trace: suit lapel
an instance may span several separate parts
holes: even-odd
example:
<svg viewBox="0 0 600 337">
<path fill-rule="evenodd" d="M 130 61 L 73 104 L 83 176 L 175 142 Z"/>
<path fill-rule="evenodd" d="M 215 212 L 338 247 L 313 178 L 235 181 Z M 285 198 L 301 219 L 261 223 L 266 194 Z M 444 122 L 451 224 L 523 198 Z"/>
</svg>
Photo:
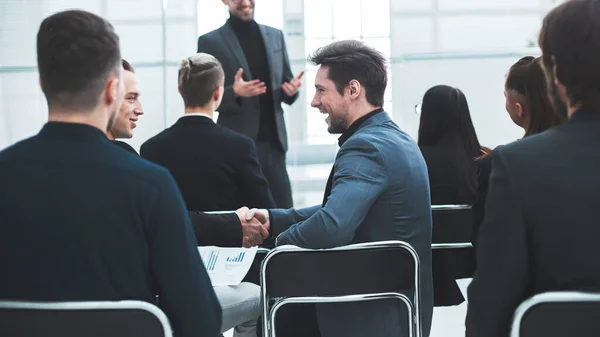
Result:
<svg viewBox="0 0 600 337">
<path fill-rule="evenodd" d="M 278 88 L 276 82 L 275 84 L 275 79 L 274 72 L 272 68 L 273 62 L 272 58 L 273 54 L 271 50 L 273 44 L 271 41 L 272 37 L 269 31 L 266 26 L 259 24 L 260 31 L 264 42 L 264 46 L 267 60 L 268 68 L 269 66 L 270 81 L 272 89 Z"/>
<path fill-rule="evenodd" d="M 224 40 L 226 42 L 232 53 L 243 69 L 246 80 L 252 80 L 253 78 L 246 58 L 237 37 L 234 32 L 230 25 L 226 23 L 220 30 Z"/>
</svg>

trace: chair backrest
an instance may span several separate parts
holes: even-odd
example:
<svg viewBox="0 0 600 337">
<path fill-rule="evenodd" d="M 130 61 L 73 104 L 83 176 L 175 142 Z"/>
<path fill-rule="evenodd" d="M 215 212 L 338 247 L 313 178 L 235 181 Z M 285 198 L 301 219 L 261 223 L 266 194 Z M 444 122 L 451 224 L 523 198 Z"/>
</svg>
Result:
<svg viewBox="0 0 600 337">
<path fill-rule="evenodd" d="M 101 302 L 63 302 L 51 303 L 0 301 L 0 336 L 23 337 L 47 337 L 51 336 L 72 337 L 171 337 L 172 333 L 168 319 L 162 311 L 155 306 L 145 302 L 137 301 Z"/>
<path fill-rule="evenodd" d="M 432 244 L 450 244 L 471 242 L 472 224 L 472 214 L 470 205 L 432 205 Z"/>
<path fill-rule="evenodd" d="M 262 262 L 266 257 L 270 250 L 265 248 L 258 248 L 255 257 L 249 270 L 244 278 L 242 282 L 248 282 L 260 285 L 260 273 Z"/>
<path fill-rule="evenodd" d="M 583 337 L 600 336 L 600 294 L 596 293 L 570 292 L 547 292 L 535 296 L 523 302 L 517 309 L 514 316 L 511 333 L 511 337 L 537 337 L 572 336 Z"/>
<path fill-rule="evenodd" d="M 326 297 L 359 294 L 370 294 L 390 292 L 400 292 L 413 291 L 419 280 L 419 263 L 418 256 L 414 250 L 409 244 L 399 241 L 386 241 L 351 245 L 332 249 L 316 250 L 304 249 L 293 246 L 278 247 L 270 252 L 265 259 L 262 266 L 261 277 L 262 286 L 265 292 L 271 297 L 285 297 L 318 296 Z"/>
</svg>

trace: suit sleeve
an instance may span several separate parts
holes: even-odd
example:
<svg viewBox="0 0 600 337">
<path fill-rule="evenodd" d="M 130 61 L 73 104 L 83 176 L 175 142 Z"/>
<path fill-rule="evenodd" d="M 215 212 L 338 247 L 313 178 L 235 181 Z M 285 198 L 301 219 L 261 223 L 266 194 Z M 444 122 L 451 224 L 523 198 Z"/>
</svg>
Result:
<svg viewBox="0 0 600 337">
<path fill-rule="evenodd" d="M 477 243 L 477 235 L 485 214 L 485 205 L 489 186 L 490 172 L 491 168 L 490 167 L 491 163 L 490 158 L 481 158 L 477 171 L 477 177 L 478 185 L 476 193 L 476 200 L 472 207 L 473 222 L 472 235 L 471 241 L 475 247 Z"/>
<path fill-rule="evenodd" d="M 240 166 L 238 182 L 239 190 L 239 204 L 247 206 L 250 208 L 260 208 L 267 209 L 275 207 L 275 203 L 267 181 L 262 171 L 254 142 L 249 139 L 244 138 L 246 145 L 241 155 L 245 160 Z"/>
<path fill-rule="evenodd" d="M 304 221 L 321 209 L 321 205 L 315 205 L 315 206 L 299 209 L 269 209 L 270 229 L 270 234 L 273 238 L 277 236 L 286 230 L 294 224 L 299 222 Z"/>
<path fill-rule="evenodd" d="M 218 109 L 219 113 L 224 115 L 236 113 L 241 107 L 241 98 L 235 96 L 232 84 L 226 84 L 221 104 Z M 206 36 L 201 36 L 198 40 L 198 45 L 197 52 L 210 54 L 217 58 L 222 64 L 224 60 L 219 54 L 208 37 Z M 225 83 L 233 83 L 235 72 L 229 77 L 225 79 Z"/>
<path fill-rule="evenodd" d="M 283 47 L 282 54 L 284 58 L 283 62 L 284 66 L 284 70 L 283 74 L 284 82 L 289 82 L 294 76 L 291 70 L 290 62 L 284 36 L 282 31 L 281 33 L 282 45 Z M 283 91 L 283 102 L 289 105 L 293 104 L 299 96 L 299 93 L 294 94 L 296 95 L 290 96 L 286 95 Z"/>
<path fill-rule="evenodd" d="M 236 213 L 216 214 L 209 214 L 190 210 L 189 214 L 194 232 L 195 232 L 196 242 L 198 246 L 242 247 L 242 230 L 240 220 Z"/>
<path fill-rule="evenodd" d="M 187 212 L 180 194 L 171 175 L 164 171 L 158 182 L 158 188 L 155 200 L 151 203 L 152 217 L 149 223 L 150 257 L 151 269 L 161 308 L 169 318 L 174 331 L 174 335 L 181 337 L 191 337 L 202 336 L 211 337 L 216 336 L 220 333 L 221 325 L 221 308 L 214 291 L 210 280 L 198 252 L 194 235 Z"/>
<path fill-rule="evenodd" d="M 333 184 L 331 193 L 325 205 L 306 220 L 293 225 L 279 236 L 278 245 L 292 244 L 300 247 L 317 249 L 330 248 L 350 244 L 354 237 L 355 231 L 362 222 L 372 205 L 386 187 L 387 180 L 385 163 L 381 153 L 375 145 L 363 138 L 352 138 L 341 148 L 336 160 Z"/>
<path fill-rule="evenodd" d="M 513 315 L 519 304 L 528 297 L 530 280 L 530 267 L 525 225 L 521 207 L 521 202 L 504 156 L 501 150 L 495 150 L 492 159 L 492 166 L 489 191 L 486 204 L 486 214 L 478 236 L 477 257 L 478 267 L 468 291 L 469 304 L 466 321 L 466 337 L 483 337 L 508 336 Z"/>
</svg>

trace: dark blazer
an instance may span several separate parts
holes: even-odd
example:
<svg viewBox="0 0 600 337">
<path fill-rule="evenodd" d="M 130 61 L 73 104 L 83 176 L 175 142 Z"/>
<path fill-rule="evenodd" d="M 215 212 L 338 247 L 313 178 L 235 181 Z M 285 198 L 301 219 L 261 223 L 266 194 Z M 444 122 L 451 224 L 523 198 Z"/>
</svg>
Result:
<svg viewBox="0 0 600 337">
<path fill-rule="evenodd" d="M 423 336 L 429 336 L 433 307 L 433 294 L 431 274 L 431 216 L 429 186 L 425 162 L 415 142 L 393 122 L 387 113 L 381 112 L 366 120 L 350 138 L 341 146 L 335 159 L 331 193 L 323 207 L 319 205 L 303 209 L 271 210 L 271 230 L 274 235 L 280 234 L 277 238 L 277 245 L 291 244 L 302 247 L 316 249 L 330 248 L 355 243 L 394 240 L 400 240 L 411 244 L 418 254 L 420 259 L 421 305 Z M 397 318 L 404 317 L 398 309 L 398 302 L 378 301 L 355 303 L 320 304 L 316 307 L 322 337 L 337 336 L 402 336 L 407 323 Z"/>
<path fill-rule="evenodd" d="M 472 207 L 473 220 L 472 239 L 473 246 L 476 246 L 477 237 L 481 223 L 483 222 L 485 211 L 485 206 L 487 198 L 487 194 L 489 189 L 489 182 L 491 171 L 492 155 L 487 155 L 481 158 L 476 161 L 477 165 L 477 180 L 478 184 L 476 196 L 476 200 Z"/>
<path fill-rule="evenodd" d="M 463 204 L 471 205 L 475 200 L 477 182 L 476 177 L 476 164 L 474 160 L 471 166 L 464 168 L 459 167 L 449 151 L 443 146 L 419 146 L 427 165 L 430 187 L 432 205 Z M 448 306 L 457 305 L 463 302 L 464 298 L 456 284 L 455 280 L 466 275 L 470 277 L 474 270 L 474 253 L 473 249 L 449 250 L 432 250 L 432 267 L 434 291 L 434 306 Z M 464 221 L 466 217 L 445 217 L 442 213 L 433 217 L 433 237 L 437 239 L 436 226 L 451 226 L 458 221 Z M 466 219 L 471 220 L 467 215 Z"/>
<path fill-rule="evenodd" d="M 232 85 L 239 68 L 243 68 L 243 79 L 249 81 L 254 79 L 243 51 L 237 37 L 229 23 L 226 23 L 220 28 L 199 37 L 198 42 L 198 51 L 210 54 L 217 58 L 222 64 L 225 74 L 225 91 L 221 105 L 218 109 L 219 113 L 218 123 L 222 125 L 245 135 L 256 141 L 259 129 L 260 117 L 258 96 L 247 98 L 236 98 L 233 92 Z M 299 95 L 287 96 L 281 87 L 283 83 L 288 82 L 294 77 L 292 73 L 285 43 L 283 32 L 275 28 L 259 24 L 265 46 L 270 76 L 271 90 L 273 94 L 273 99 L 278 138 L 284 151 L 288 149 L 287 135 L 281 102 L 292 105 Z"/>
<path fill-rule="evenodd" d="M 136 153 L 134 154 L 138 155 L 137 151 L 130 145 L 128 143 L 118 140 L 113 140 L 112 143 L 117 146 L 131 153 Z"/>
<path fill-rule="evenodd" d="M 542 133 L 528 137 L 495 150 L 492 156 L 492 167 L 484 221 L 479 231 L 477 251 L 477 270 L 469 290 L 469 303 L 466 324 L 466 336 L 508 336 L 512 318 L 516 308 L 522 301 L 536 294 L 549 291 L 569 290 L 599 292 L 600 286 L 600 255 L 598 215 L 600 195 L 600 152 L 597 147 L 600 142 L 600 111 L 581 110 L 574 113 L 566 124 L 555 127 Z"/>
<path fill-rule="evenodd" d="M 192 226 L 196 236 L 198 246 L 208 246 L 213 245 L 223 247 L 242 247 L 243 236 L 239 217 L 235 213 L 211 214 L 195 211 L 189 211 Z M 139 156 L 136 150 L 125 142 L 114 140 L 113 143 L 119 147 Z"/>
<path fill-rule="evenodd" d="M 156 294 L 160 296 L 160 307 L 166 313 L 177 336 L 217 336 L 221 327 L 221 309 L 199 255 L 191 225 L 182 198 L 168 171 L 122 150 L 110 143 L 103 132 L 89 125 L 51 122 L 46 124 L 38 135 L 18 143 L 0 153 L 0 271 L 0 298 L 12 300 L 51 301 L 97 301 L 138 300 L 154 303 Z"/>
<path fill-rule="evenodd" d="M 208 214 L 196 211 L 189 211 L 189 214 L 194 232 L 195 232 L 198 246 L 240 247 L 242 246 L 243 237 L 241 223 L 239 218 L 236 213 L 212 214 Z"/>
<path fill-rule="evenodd" d="M 213 211 L 234 210 L 244 206 L 260 208 L 270 208 L 275 206 L 267 181 L 262 172 L 258 159 L 254 143 L 248 138 L 233 131 L 217 125 L 209 118 L 202 116 L 183 116 L 174 125 L 148 140 L 141 147 L 141 156 L 157 164 L 169 169 L 180 189 L 188 209 L 192 211 Z"/>
</svg>

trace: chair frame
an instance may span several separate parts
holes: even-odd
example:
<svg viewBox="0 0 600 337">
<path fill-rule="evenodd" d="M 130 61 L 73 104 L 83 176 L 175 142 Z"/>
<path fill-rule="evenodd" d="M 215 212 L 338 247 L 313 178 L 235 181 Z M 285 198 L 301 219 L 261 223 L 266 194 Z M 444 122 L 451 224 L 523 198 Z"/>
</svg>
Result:
<svg viewBox="0 0 600 337">
<path fill-rule="evenodd" d="M 278 247 L 270 251 L 263 261 L 261 268 L 261 296 L 263 311 L 262 317 L 263 321 L 263 337 L 276 337 L 275 327 L 276 313 L 282 306 L 288 304 L 311 303 L 334 303 L 355 302 L 386 299 L 399 299 L 405 304 L 408 310 L 409 320 L 409 336 L 421 337 L 420 290 L 420 265 L 419 258 L 414 248 L 407 243 L 402 241 L 381 241 L 356 244 L 328 249 L 306 249 L 288 245 Z M 271 298 L 268 293 L 266 272 L 269 262 L 273 257 L 283 253 L 298 252 L 356 251 L 374 249 L 379 249 L 382 248 L 400 248 L 410 253 L 413 258 L 415 266 L 413 303 L 406 295 L 400 293 L 394 292 L 346 295 L 342 296 L 306 296 L 289 298 L 285 297 L 277 299 L 269 311 L 269 302 Z"/>
<path fill-rule="evenodd" d="M 448 211 L 453 211 L 468 210 L 472 209 L 472 205 L 460 204 L 455 205 L 432 205 L 431 208 L 432 213 L 435 211 L 439 212 Z M 468 248 L 472 248 L 473 246 L 471 242 L 462 242 L 460 243 L 432 243 L 432 250 L 439 249 L 453 249 Z"/>
<path fill-rule="evenodd" d="M 538 304 L 551 303 L 583 302 L 600 302 L 600 294 L 596 293 L 577 292 L 567 291 L 558 291 L 556 292 L 547 292 L 535 295 L 521 303 L 517 308 L 514 315 L 510 333 L 510 337 L 519 337 L 521 324 L 526 313 Z"/>
<path fill-rule="evenodd" d="M 91 311 L 96 310 L 140 310 L 148 312 L 158 319 L 163 329 L 165 337 L 173 337 L 172 330 L 168 319 L 164 312 L 154 305 L 141 301 L 127 300 L 125 301 L 100 301 L 78 302 L 39 302 L 17 301 L 0 301 L 0 309 L 16 309 L 39 310 L 49 311 L 72 310 L 87 310 Z"/>
</svg>

